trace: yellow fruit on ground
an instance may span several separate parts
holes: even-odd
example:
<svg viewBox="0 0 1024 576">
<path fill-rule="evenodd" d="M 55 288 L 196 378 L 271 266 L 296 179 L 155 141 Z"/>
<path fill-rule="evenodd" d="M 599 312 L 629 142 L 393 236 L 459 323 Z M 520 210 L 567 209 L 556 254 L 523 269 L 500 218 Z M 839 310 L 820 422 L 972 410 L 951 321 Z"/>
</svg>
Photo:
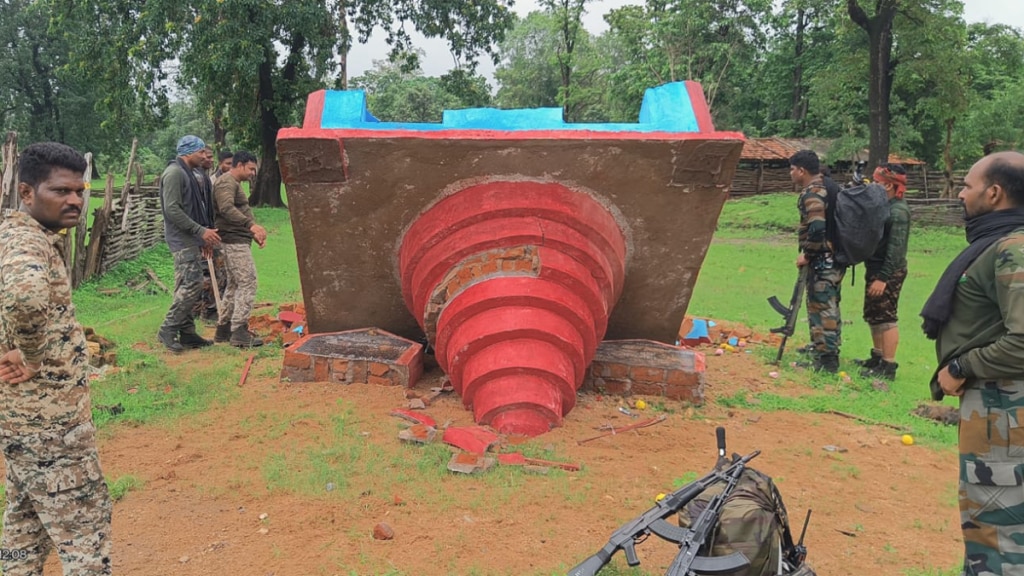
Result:
<svg viewBox="0 0 1024 576">
<path fill-rule="evenodd" d="M 902 436 L 901 440 L 903 444 L 909 446 L 913 444 L 914 440 L 912 436 L 908 434 L 906 434 Z"/>
<path fill-rule="evenodd" d="M 646 402 L 645 401 L 641 399 L 642 400 L 637 400 L 635 404 L 635 407 L 640 410 L 644 410 L 647 406 Z"/>
</svg>

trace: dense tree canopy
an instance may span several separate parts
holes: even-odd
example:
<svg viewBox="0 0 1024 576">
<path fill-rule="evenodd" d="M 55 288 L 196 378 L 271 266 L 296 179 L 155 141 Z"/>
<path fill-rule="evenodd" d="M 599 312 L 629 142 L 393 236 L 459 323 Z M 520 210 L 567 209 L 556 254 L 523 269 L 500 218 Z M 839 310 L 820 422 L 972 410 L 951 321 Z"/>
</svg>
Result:
<svg viewBox="0 0 1024 576">
<path fill-rule="evenodd" d="M 170 146 L 184 130 L 199 132 L 217 147 L 250 148 L 263 156 L 254 201 L 273 205 L 282 203 L 275 139 L 279 128 L 300 123 L 306 94 L 323 87 L 357 87 L 366 90 L 372 113 L 387 121 L 438 121 L 443 109 L 480 106 L 561 108 L 568 121 L 635 121 L 645 89 L 670 81 L 689 79 L 701 82 L 718 128 L 754 135 L 832 138 L 832 157 L 845 157 L 869 148 L 874 162 L 893 152 L 914 156 L 949 171 L 966 166 L 984 152 L 1020 145 L 1024 115 L 1024 32 L 1002 24 L 966 24 L 961 0 L 638 0 L 603 14 L 608 29 L 597 35 L 580 26 L 590 0 L 542 0 L 538 11 L 517 18 L 510 10 L 511 0 L 148 0 L 10 0 L 0 3 L 0 129 L 21 131 L 21 142 L 53 138 L 101 154 L 101 164 L 121 159 L 137 136 L 148 166 L 158 166 L 174 153 Z M 346 64 L 349 50 L 358 50 L 373 29 L 384 30 L 393 49 L 392 56 L 350 83 Z M 420 66 L 425 57 L 412 42 L 411 29 L 447 40 L 455 68 L 441 77 L 425 77 Z M 475 71 L 479 56 L 488 52 L 498 64 L 491 84 Z"/>
</svg>

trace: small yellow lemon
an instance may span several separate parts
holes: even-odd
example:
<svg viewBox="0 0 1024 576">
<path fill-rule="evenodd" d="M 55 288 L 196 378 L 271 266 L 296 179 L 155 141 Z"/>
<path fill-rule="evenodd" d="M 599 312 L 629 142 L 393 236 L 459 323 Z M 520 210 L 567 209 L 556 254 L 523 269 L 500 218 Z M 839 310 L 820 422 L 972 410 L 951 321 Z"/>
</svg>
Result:
<svg viewBox="0 0 1024 576">
<path fill-rule="evenodd" d="M 656 496 L 655 500 L 659 502 L 665 498 L 666 496 L 666 494 L 664 493 L 660 493 Z"/>
<path fill-rule="evenodd" d="M 838 375 L 839 375 L 840 378 L 845 378 L 847 377 L 847 373 L 844 371 L 840 371 Z"/>
<path fill-rule="evenodd" d="M 902 436 L 901 440 L 903 444 L 909 446 L 913 444 L 914 440 L 912 436 L 908 434 L 906 434 Z"/>
<path fill-rule="evenodd" d="M 644 410 L 647 406 L 646 402 L 644 400 L 640 399 L 641 400 L 637 400 L 635 404 L 635 408 L 640 410 Z"/>
</svg>

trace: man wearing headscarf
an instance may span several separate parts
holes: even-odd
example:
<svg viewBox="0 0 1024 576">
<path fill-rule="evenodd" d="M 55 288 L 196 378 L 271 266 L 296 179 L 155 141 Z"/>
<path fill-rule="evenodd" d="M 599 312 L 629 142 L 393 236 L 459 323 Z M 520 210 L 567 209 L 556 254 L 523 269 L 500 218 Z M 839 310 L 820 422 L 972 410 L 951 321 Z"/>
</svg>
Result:
<svg viewBox="0 0 1024 576">
<path fill-rule="evenodd" d="M 194 172 L 206 161 L 205 143 L 197 136 L 187 135 L 178 140 L 176 159 L 167 166 L 160 179 L 160 192 L 166 240 L 174 258 L 175 282 L 173 301 L 158 334 L 158 339 L 169 351 L 177 353 L 190 349 L 213 345 L 212 341 L 201 337 L 196 331 L 194 307 L 203 290 L 203 265 L 215 246 L 220 245 L 220 238 L 214 226 L 214 206 L 209 192 L 212 188 L 207 175 Z"/>
<path fill-rule="evenodd" d="M 935 340 L 939 368 L 931 380 L 932 398 L 940 401 L 946 394 L 960 397 L 959 448 L 959 505 L 965 552 L 963 573 L 967 576 L 1024 574 L 1024 557 L 1020 552 L 1020 542 L 1024 541 L 1024 494 L 1020 472 L 1024 467 L 1024 439 L 1021 415 L 1024 404 L 1024 153 L 1002 152 L 983 157 L 970 169 L 958 196 L 965 210 L 967 246 L 947 267 L 921 313 L 926 335 Z"/>
<path fill-rule="evenodd" d="M 870 328 L 873 346 L 868 359 L 855 362 L 862 365 L 861 376 L 894 380 L 898 364 L 894 361 L 899 339 L 898 323 L 898 304 L 902 286 L 907 274 L 907 254 L 910 226 L 910 210 L 904 198 L 907 180 L 905 169 L 900 164 L 884 164 L 875 169 L 873 181 L 885 187 L 889 200 L 889 217 L 886 223 L 883 236 L 875 253 L 864 262 L 866 270 L 863 318 Z"/>
</svg>

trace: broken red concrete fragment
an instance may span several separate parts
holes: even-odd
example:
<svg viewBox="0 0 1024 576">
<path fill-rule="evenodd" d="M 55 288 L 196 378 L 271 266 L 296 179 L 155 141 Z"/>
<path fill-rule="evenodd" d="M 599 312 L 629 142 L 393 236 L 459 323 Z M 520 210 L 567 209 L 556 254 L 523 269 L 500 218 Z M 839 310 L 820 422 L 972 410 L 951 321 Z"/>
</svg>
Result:
<svg viewBox="0 0 1024 576">
<path fill-rule="evenodd" d="M 398 436 L 400 440 L 413 443 L 424 444 L 432 442 L 436 437 L 436 428 L 422 424 L 414 424 L 414 425 L 399 432 Z"/>
<path fill-rule="evenodd" d="M 395 535 L 394 530 L 387 524 L 382 522 L 376 525 L 373 530 L 373 538 L 377 540 L 392 540 Z"/>
<path fill-rule="evenodd" d="M 421 424 L 436 428 L 436 422 L 433 418 L 426 414 L 421 412 L 416 412 L 411 410 L 401 409 L 393 409 L 390 413 L 390 415 L 402 418 L 415 424 Z"/>
<path fill-rule="evenodd" d="M 448 470 L 459 473 L 470 474 L 482 472 L 487 470 L 493 466 L 496 462 L 495 458 L 482 455 L 484 454 L 467 453 L 463 452 L 452 455 L 447 466 Z"/>
<path fill-rule="evenodd" d="M 500 443 L 501 438 L 497 434 L 486 428 L 478 426 L 472 427 L 453 427 L 449 426 L 444 433 L 442 439 L 445 443 L 459 448 L 469 453 L 478 454 L 482 454 L 488 451 L 492 447 Z"/>
<path fill-rule="evenodd" d="M 303 315 L 294 311 L 282 311 L 278 314 L 277 319 L 289 328 L 296 324 L 300 324 L 306 321 Z"/>
</svg>

